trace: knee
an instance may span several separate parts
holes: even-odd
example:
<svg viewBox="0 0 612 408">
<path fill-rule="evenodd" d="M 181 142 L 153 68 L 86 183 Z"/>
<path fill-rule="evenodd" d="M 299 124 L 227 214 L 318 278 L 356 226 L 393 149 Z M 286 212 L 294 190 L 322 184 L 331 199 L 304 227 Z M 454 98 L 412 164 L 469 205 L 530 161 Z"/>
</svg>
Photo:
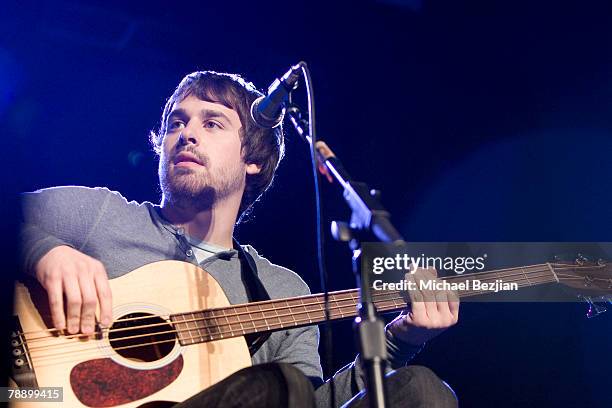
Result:
<svg viewBox="0 0 612 408">
<path fill-rule="evenodd" d="M 288 406 L 295 407 L 314 407 L 314 391 L 312 383 L 305 375 L 303 372 L 290 364 L 284 363 L 269 363 L 264 365 L 265 367 L 277 373 L 282 379 L 285 386 L 285 391 L 288 401 Z"/>
<path fill-rule="evenodd" d="M 437 385 L 441 381 L 437 375 L 430 369 L 424 366 L 412 365 L 400 368 L 397 372 L 410 377 L 414 381 L 425 384 Z M 407 374 L 403 374 L 404 371 Z"/>
<path fill-rule="evenodd" d="M 266 363 L 262 365 L 269 366 L 273 366 L 280 370 L 284 375 L 302 377 L 306 380 L 307 378 L 302 372 L 302 371 L 292 365 L 288 363 Z"/>
<path fill-rule="evenodd" d="M 305 376 L 303 372 L 290 364 L 284 363 L 275 363 L 275 365 L 282 375 L 289 388 L 296 388 L 300 390 L 308 391 L 313 392 L 313 387 L 311 382 L 309 378 Z"/>
<path fill-rule="evenodd" d="M 410 399 L 414 400 L 427 401 L 427 406 L 444 407 L 457 407 L 458 403 L 456 395 L 450 386 L 439 378 L 431 369 L 423 366 L 408 366 L 395 371 L 398 377 L 398 381 L 405 390 L 407 394 L 411 395 Z"/>
</svg>

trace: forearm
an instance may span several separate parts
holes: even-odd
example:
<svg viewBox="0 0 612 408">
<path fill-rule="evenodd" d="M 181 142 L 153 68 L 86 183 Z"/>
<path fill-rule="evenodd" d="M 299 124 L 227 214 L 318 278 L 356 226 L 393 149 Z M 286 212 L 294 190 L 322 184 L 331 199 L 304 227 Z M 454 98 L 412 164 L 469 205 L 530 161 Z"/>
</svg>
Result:
<svg viewBox="0 0 612 408">
<path fill-rule="evenodd" d="M 30 275 L 34 275 L 36 266 L 39 260 L 53 248 L 64 245 L 74 247 L 74 244 L 59 238 L 43 230 L 35 224 L 22 224 L 20 230 L 20 235 L 21 267 L 22 271 Z"/>
</svg>

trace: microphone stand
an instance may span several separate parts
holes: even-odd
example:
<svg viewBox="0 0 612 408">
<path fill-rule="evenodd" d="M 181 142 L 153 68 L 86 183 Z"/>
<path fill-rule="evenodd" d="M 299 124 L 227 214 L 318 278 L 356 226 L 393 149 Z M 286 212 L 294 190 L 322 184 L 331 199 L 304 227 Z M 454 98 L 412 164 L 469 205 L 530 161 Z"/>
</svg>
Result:
<svg viewBox="0 0 612 408">
<path fill-rule="evenodd" d="M 354 325 L 361 357 L 366 369 L 366 388 L 370 406 L 380 408 L 387 406 L 387 394 L 384 375 L 387 357 L 386 340 L 383 321 L 378 317 L 372 298 L 372 290 L 368 274 L 362 273 L 361 262 L 361 237 L 370 232 L 382 242 L 404 244 L 403 238 L 390 221 L 390 215 L 380 203 L 380 191 L 370 190 L 367 184 L 353 180 L 333 153 L 324 142 L 316 142 L 315 146 L 318 156 L 319 170 L 331 182 L 335 179 L 343 189 L 343 196 L 352 212 L 350 223 L 332 221 L 332 234 L 336 240 L 348 243 L 352 253 L 352 268 L 359 288 L 360 298 Z M 307 131 L 309 122 L 302 115 L 299 107 L 290 102 L 285 113 L 301 138 L 311 145 L 312 140 Z"/>
</svg>

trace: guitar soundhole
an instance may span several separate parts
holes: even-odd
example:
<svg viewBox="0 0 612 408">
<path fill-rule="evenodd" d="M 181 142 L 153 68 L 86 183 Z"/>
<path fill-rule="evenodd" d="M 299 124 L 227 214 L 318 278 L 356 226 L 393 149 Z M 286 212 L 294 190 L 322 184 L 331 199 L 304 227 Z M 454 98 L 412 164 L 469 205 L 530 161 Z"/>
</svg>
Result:
<svg viewBox="0 0 612 408">
<path fill-rule="evenodd" d="M 109 331 L 109 340 L 112 347 L 116 352 L 125 358 L 135 361 L 148 362 L 159 360 L 169 354 L 172 350 L 176 342 L 175 329 L 165 320 L 158 316 L 145 313 L 133 313 L 121 317 L 115 321 Z"/>
</svg>

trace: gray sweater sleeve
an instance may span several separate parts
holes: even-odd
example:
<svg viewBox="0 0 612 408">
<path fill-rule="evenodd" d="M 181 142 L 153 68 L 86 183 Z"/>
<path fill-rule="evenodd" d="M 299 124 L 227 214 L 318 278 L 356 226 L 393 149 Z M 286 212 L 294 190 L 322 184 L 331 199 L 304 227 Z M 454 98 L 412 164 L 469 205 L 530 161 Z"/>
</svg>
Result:
<svg viewBox="0 0 612 408">
<path fill-rule="evenodd" d="M 37 263 L 49 250 L 61 245 L 67 245 L 79 250 L 83 249 L 99 221 L 112 194 L 107 188 L 91 188 L 71 186 L 50 188 L 28 193 L 23 193 L 21 197 L 22 213 L 20 232 L 21 256 L 21 268 L 27 273 L 32 274 Z"/>
</svg>

